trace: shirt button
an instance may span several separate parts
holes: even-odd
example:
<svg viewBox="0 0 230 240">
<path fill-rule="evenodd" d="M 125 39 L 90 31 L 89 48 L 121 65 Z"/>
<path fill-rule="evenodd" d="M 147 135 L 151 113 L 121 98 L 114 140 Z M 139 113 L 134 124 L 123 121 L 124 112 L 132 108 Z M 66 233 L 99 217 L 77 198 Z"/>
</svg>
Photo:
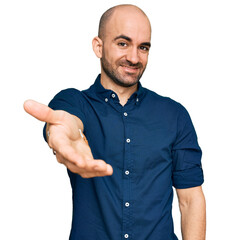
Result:
<svg viewBox="0 0 230 240">
<path fill-rule="evenodd" d="M 140 101 L 139 100 L 139 98 L 136 98 L 136 102 Z"/>
<path fill-rule="evenodd" d="M 126 234 L 125 233 L 124 238 L 128 239 L 130 237 L 128 236 L 130 235 Z"/>
<path fill-rule="evenodd" d="M 113 93 L 112 96 L 112 98 L 115 98 L 116 95 Z"/>
<path fill-rule="evenodd" d="M 125 205 L 127 207 L 131 206 L 130 205 L 129 202 L 126 202 Z"/>
<path fill-rule="evenodd" d="M 124 116 L 128 116 L 129 115 L 125 112 L 124 111 Z"/>
<path fill-rule="evenodd" d="M 127 170 L 125 172 L 126 175 L 129 175 L 130 172 Z"/>
<path fill-rule="evenodd" d="M 129 143 L 130 143 L 131 140 L 130 139 L 126 139 L 126 142 Z"/>
<path fill-rule="evenodd" d="M 105 98 L 105 102 L 108 102 L 108 98 Z"/>
</svg>

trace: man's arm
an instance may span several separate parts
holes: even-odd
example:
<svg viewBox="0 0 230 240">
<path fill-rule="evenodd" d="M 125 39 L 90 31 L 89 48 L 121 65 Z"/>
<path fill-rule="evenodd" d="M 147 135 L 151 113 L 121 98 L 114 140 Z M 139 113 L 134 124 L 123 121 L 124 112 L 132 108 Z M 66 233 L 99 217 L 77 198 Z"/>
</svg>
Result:
<svg viewBox="0 0 230 240">
<path fill-rule="evenodd" d="M 100 176 L 105 176 L 112 175 L 113 171 L 112 167 L 103 160 L 94 159 L 90 148 L 88 144 L 83 139 L 80 134 L 79 129 L 83 132 L 84 127 L 82 122 L 79 118 L 64 111 L 59 110 L 55 111 L 48 107 L 35 101 L 29 100 L 24 103 L 24 107 L 25 111 L 31 115 L 39 120 L 47 123 L 46 131 L 48 144 L 56 153 L 56 157 L 59 163 L 63 164 L 72 172 L 77 173 L 83 177 L 88 178 Z"/>
<path fill-rule="evenodd" d="M 183 240 L 205 240 L 206 226 L 206 207 L 205 198 L 201 186 L 197 187 L 184 189 L 176 189 L 179 201 L 179 205 L 181 214 L 181 224 L 182 234 Z"/>
</svg>

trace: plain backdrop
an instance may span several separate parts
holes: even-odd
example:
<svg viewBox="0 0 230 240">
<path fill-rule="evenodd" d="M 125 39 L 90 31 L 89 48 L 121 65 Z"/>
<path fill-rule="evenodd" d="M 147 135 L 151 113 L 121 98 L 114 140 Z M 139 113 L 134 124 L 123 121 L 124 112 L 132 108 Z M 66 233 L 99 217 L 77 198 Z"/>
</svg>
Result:
<svg viewBox="0 0 230 240">
<path fill-rule="evenodd" d="M 1 148 L 0 164 L 0 239 L 5 240 L 21 239 L 26 240 L 61 240 L 68 239 L 71 223 L 72 213 L 71 190 L 65 167 L 57 163 L 51 151 L 43 139 L 42 134 L 43 123 L 36 120 L 23 111 L 23 102 L 27 99 L 33 99 L 47 104 L 56 93 L 65 88 L 73 87 L 82 90 L 88 88 L 94 81 L 100 69 L 99 61 L 93 53 L 91 45 L 92 38 L 97 35 L 98 22 L 102 13 L 110 7 L 122 3 L 133 3 L 142 8 L 149 17 L 152 24 L 152 45 L 147 69 L 141 80 L 142 85 L 164 96 L 168 96 L 181 103 L 186 107 L 190 114 L 196 129 L 199 143 L 203 151 L 202 159 L 205 178 L 203 187 L 207 202 L 207 240 L 229 239 L 230 194 L 228 194 L 230 181 L 230 88 L 228 84 L 230 77 L 230 5 L 228 0 L 195 0 L 191 1 L 181 0 L 158 0 L 154 1 L 140 0 L 127 1 L 103 0 L 92 1 L 46 0 L 1 0 L 0 5 L 0 109 L 1 113 L 0 120 Z M 176 194 L 173 205 L 173 213 L 176 233 L 180 240 L 180 216 Z"/>
</svg>

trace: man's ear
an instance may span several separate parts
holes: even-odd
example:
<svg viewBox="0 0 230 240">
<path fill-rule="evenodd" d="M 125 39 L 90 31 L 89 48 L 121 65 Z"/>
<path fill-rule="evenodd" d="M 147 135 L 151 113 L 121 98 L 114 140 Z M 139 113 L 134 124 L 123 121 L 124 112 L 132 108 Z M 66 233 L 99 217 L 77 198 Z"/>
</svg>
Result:
<svg viewBox="0 0 230 240">
<path fill-rule="evenodd" d="M 102 48 L 103 44 L 102 40 L 98 37 L 94 37 L 92 41 L 92 45 L 94 53 L 95 53 L 98 58 L 102 58 Z"/>
</svg>

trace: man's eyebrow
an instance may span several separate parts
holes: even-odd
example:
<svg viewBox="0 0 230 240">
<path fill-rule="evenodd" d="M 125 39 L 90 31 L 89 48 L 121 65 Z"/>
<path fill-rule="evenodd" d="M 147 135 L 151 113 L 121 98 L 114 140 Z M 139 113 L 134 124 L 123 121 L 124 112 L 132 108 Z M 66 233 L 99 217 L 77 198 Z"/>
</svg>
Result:
<svg viewBox="0 0 230 240">
<path fill-rule="evenodd" d="M 150 48 L 151 47 L 151 43 L 149 42 L 145 42 L 140 45 L 144 46 L 148 46 Z"/>
<path fill-rule="evenodd" d="M 130 42 L 132 42 L 132 39 L 129 37 L 122 34 L 114 38 L 114 42 L 115 41 L 119 39 L 124 39 Z M 151 47 L 151 43 L 149 42 L 144 42 L 139 45 Z"/>
<path fill-rule="evenodd" d="M 132 41 L 130 37 L 124 35 L 120 35 L 116 37 L 115 37 L 114 41 L 115 41 L 119 39 L 124 39 L 130 42 Z"/>
</svg>

